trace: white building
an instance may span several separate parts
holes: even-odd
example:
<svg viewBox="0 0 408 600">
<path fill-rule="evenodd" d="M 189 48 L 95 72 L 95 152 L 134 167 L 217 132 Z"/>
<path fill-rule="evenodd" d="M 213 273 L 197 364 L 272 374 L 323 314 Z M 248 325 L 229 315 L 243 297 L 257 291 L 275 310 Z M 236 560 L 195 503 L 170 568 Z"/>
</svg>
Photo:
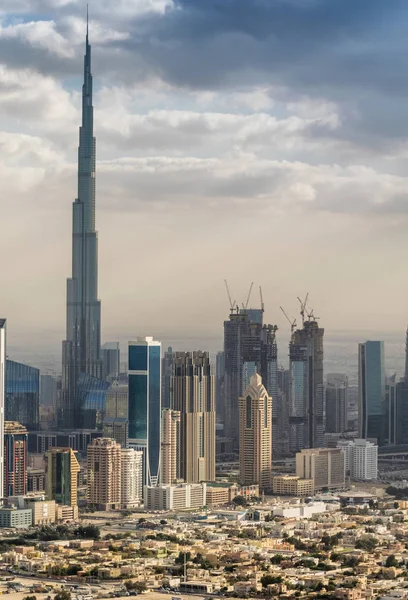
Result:
<svg viewBox="0 0 408 600">
<path fill-rule="evenodd" d="M 143 481 L 143 452 L 127 448 L 121 448 L 121 506 L 125 509 L 138 506 L 142 503 Z"/>
<path fill-rule="evenodd" d="M 171 485 L 145 486 L 145 508 L 148 510 L 174 510 L 199 509 L 206 505 L 206 483 L 189 484 L 184 483 L 176 485 Z"/>
<path fill-rule="evenodd" d="M 376 480 L 378 475 L 378 446 L 372 442 L 365 439 L 357 439 L 353 440 L 340 440 L 336 446 L 343 450 L 345 458 L 345 471 L 350 474 L 350 478 L 358 480 Z"/>
<path fill-rule="evenodd" d="M 5 395 L 6 346 L 6 319 L 0 318 L 0 490 L 4 490 L 4 417 Z"/>
</svg>

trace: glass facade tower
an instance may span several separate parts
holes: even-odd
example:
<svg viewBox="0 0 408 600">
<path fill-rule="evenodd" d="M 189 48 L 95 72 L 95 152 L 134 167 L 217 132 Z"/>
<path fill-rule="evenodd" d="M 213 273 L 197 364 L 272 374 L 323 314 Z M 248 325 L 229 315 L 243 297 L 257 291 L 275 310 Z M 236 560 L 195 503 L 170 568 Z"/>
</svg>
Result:
<svg viewBox="0 0 408 600">
<path fill-rule="evenodd" d="M 128 408 L 129 430 L 129 446 L 133 447 L 138 450 L 142 450 L 144 454 L 143 473 L 143 482 L 145 486 L 157 483 L 159 474 L 160 464 L 161 432 L 161 342 L 153 341 L 153 337 L 145 337 L 129 343 L 128 350 Z"/>
<path fill-rule="evenodd" d="M 359 400 L 358 404 L 359 420 L 359 437 L 363 439 L 370 438 L 376 438 L 379 445 L 384 444 L 385 430 L 385 377 L 384 354 L 384 343 L 381 341 L 369 341 L 359 344 Z"/>
<path fill-rule="evenodd" d="M 77 392 L 77 387 L 80 376 L 85 375 L 98 379 L 102 377 L 102 363 L 100 351 L 101 306 L 98 297 L 97 285 L 98 279 L 98 241 L 95 226 L 95 175 L 96 145 L 93 130 L 92 81 L 91 66 L 91 47 L 89 43 L 87 27 L 86 40 L 86 50 L 84 60 L 84 82 L 82 90 L 82 123 L 79 133 L 78 166 L 78 195 L 73 204 L 72 276 L 67 281 L 67 302 L 66 339 L 63 343 L 62 375 L 62 386 L 58 414 L 59 427 L 64 428 L 81 427 L 82 419 L 81 397 Z"/>
<path fill-rule="evenodd" d="M 40 374 L 40 370 L 11 360 L 6 360 L 5 406 L 5 420 L 17 422 L 24 426 L 30 431 L 38 430 L 39 426 Z"/>
</svg>

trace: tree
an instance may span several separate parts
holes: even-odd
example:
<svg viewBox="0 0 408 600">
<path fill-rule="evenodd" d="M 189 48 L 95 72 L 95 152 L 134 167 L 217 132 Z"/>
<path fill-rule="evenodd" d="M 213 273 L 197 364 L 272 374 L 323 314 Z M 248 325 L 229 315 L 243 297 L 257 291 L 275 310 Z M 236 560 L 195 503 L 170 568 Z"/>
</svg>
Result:
<svg viewBox="0 0 408 600">
<path fill-rule="evenodd" d="M 396 500 L 393 505 L 394 509 L 398 509 L 399 508 L 399 504 Z"/>
<path fill-rule="evenodd" d="M 387 558 L 385 565 L 387 567 L 398 567 L 399 565 L 399 564 L 395 556 L 396 555 L 389 555 Z"/>
<path fill-rule="evenodd" d="M 147 590 L 147 585 L 143 582 L 136 581 L 136 583 L 130 580 L 125 582 L 125 586 L 128 591 L 135 591 L 139 593 L 143 592 Z"/>
<path fill-rule="evenodd" d="M 374 536 L 368 535 L 364 535 L 358 540 L 357 541 L 355 546 L 357 549 L 361 549 L 370 552 L 374 550 L 377 546 L 378 545 L 378 541 Z"/>
<path fill-rule="evenodd" d="M 283 555 L 279 554 L 275 554 L 277 555 L 272 556 L 270 560 L 271 563 L 276 565 L 281 563 L 283 559 Z"/>
<path fill-rule="evenodd" d="M 54 599 L 55 600 L 71 600 L 71 593 L 67 590 L 61 590 L 55 594 Z"/>
<path fill-rule="evenodd" d="M 262 586 L 265 588 L 269 585 L 274 584 L 278 584 L 282 583 L 282 577 L 280 576 L 264 575 L 261 579 Z"/>
<path fill-rule="evenodd" d="M 237 495 L 232 501 L 236 506 L 240 506 L 244 507 L 248 506 L 248 503 L 245 497 L 241 495 Z"/>
<path fill-rule="evenodd" d="M 36 596 L 34 595 L 29 595 L 25 597 L 24 596 L 23 600 L 37 600 Z"/>
<path fill-rule="evenodd" d="M 161 519 L 160 522 L 160 524 L 164 526 L 167 525 L 167 521 L 165 519 Z"/>
</svg>

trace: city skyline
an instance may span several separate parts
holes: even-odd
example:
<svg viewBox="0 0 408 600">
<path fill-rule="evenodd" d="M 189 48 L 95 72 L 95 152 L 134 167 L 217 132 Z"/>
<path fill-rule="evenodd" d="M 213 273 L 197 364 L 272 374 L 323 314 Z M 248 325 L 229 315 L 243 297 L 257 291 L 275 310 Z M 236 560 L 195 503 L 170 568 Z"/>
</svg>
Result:
<svg viewBox="0 0 408 600">
<path fill-rule="evenodd" d="M 346 30 L 352 40 L 361 39 L 352 25 L 360 24 L 365 34 L 363 46 L 367 60 L 374 55 L 372 41 L 382 21 L 381 39 L 385 42 L 398 22 L 400 2 L 387 12 L 364 1 L 355 14 L 348 3 L 334 1 L 330 17 L 319 0 L 301 7 L 287 0 L 277 8 L 256 0 L 247 19 L 245 2 L 237 1 L 235 14 L 215 1 L 194 7 L 182 0 L 176 11 L 171 1 L 125 3 L 112 14 L 110 0 L 92 8 L 91 25 L 99 85 L 95 91 L 96 129 L 100 143 L 98 171 L 98 226 L 101 238 L 100 296 L 104 302 L 103 341 L 153 333 L 159 340 L 195 330 L 198 339 L 209 332 L 219 336 L 228 310 L 222 279 L 227 277 L 237 299 L 244 299 L 251 278 L 263 285 L 267 320 L 285 326 L 279 316 L 280 303 L 291 313 L 296 309 L 296 296 L 309 292 L 325 330 L 405 331 L 407 317 L 405 283 L 395 279 L 404 266 L 405 234 L 404 126 L 383 115 L 385 74 L 398 82 L 396 33 L 381 63 L 365 75 L 374 99 L 366 112 L 366 94 L 357 76 L 361 65 L 347 63 Z M 9 337 L 44 348 L 63 338 L 65 289 L 60 274 L 69 272 L 70 203 L 75 194 L 75 134 L 80 112 L 79 77 L 85 21 L 82 2 L 58 8 L 46 0 L 39 9 L 5 1 L 1 10 L 0 47 L 3 64 L 0 74 L 0 127 L 3 143 L 4 214 L 10 224 L 15 224 L 32 252 L 20 254 L 20 237 L 5 231 L 0 248 L 13 256 L 13 268 L 5 268 L 3 308 L 9 323 Z M 252 77 L 228 51 L 217 67 L 218 78 L 204 64 L 199 73 L 191 67 L 197 58 L 187 33 L 203 24 L 200 40 L 205 55 L 214 60 L 208 24 L 217 21 L 216 38 L 220 53 L 231 36 L 241 36 L 245 49 L 253 38 L 253 51 L 248 54 Z M 262 49 L 271 48 L 277 21 L 285 35 L 274 41 L 282 52 L 291 38 L 289 23 L 297 23 L 299 48 L 292 48 L 292 61 L 264 64 Z M 314 21 L 317 39 L 326 46 L 326 65 L 337 68 L 338 81 L 318 62 L 311 47 L 307 25 Z M 259 242 L 241 254 L 242 237 L 255 219 Z M 126 277 L 134 256 L 144 255 L 143 274 L 135 282 Z M 405 114 L 397 85 L 387 90 L 387 100 L 399 115 Z M 147 33 L 156 29 L 167 42 L 169 51 L 164 54 Z M 301 47 L 313 59 L 315 71 L 299 59 Z M 202 259 L 208 266 L 205 278 L 193 265 Z M 182 251 L 184 269 L 173 271 Z M 179 52 L 191 51 L 191 60 L 180 60 Z M 370 31 L 363 29 L 367 13 L 370 17 Z M 43 236 L 45 219 L 51 226 Z M 194 248 L 187 258 L 184 248 Z"/>
</svg>

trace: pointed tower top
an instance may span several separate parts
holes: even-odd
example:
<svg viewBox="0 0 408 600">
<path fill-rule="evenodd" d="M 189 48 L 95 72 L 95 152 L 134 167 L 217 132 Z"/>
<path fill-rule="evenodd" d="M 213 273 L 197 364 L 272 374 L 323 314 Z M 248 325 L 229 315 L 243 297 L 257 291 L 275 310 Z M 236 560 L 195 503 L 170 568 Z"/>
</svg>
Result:
<svg viewBox="0 0 408 600">
<path fill-rule="evenodd" d="M 260 385 L 262 385 L 262 380 L 261 376 L 257 373 L 256 373 L 252 375 L 250 379 L 250 383 L 255 387 L 257 387 Z"/>
<path fill-rule="evenodd" d="M 88 41 L 89 27 L 89 5 L 87 2 L 87 8 L 86 25 L 86 35 Z"/>
<path fill-rule="evenodd" d="M 262 382 L 262 378 L 257 372 L 251 376 L 249 384 L 245 392 L 244 397 L 250 396 L 252 399 L 258 398 L 262 398 L 266 395 L 269 396 L 265 387 Z"/>
</svg>

